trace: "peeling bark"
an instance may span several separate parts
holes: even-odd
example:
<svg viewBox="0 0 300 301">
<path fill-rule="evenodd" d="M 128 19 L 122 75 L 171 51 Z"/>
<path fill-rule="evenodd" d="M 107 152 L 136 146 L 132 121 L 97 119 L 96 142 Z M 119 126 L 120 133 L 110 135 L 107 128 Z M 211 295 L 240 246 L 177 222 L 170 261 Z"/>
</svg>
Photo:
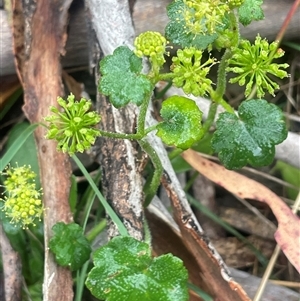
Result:
<svg viewBox="0 0 300 301">
<path fill-rule="evenodd" d="M 67 21 L 67 15 L 71 0 L 65 1 L 49 1 L 45 0 L 24 2 L 15 0 L 13 21 L 16 25 L 18 37 L 14 45 L 17 69 L 24 89 L 24 112 L 31 123 L 41 122 L 49 113 L 49 105 L 56 105 L 56 97 L 63 94 L 61 75 L 60 54 L 64 54 L 64 47 L 67 36 L 65 32 Z M 59 221 L 68 222 L 73 221 L 69 206 L 69 195 L 71 170 L 68 156 L 57 152 L 55 142 L 44 140 L 45 130 L 42 126 L 35 131 L 35 136 L 40 169 L 40 176 L 43 189 L 43 200 L 45 209 L 44 220 L 45 252 L 44 283 L 43 289 L 44 301 L 63 301 L 73 300 L 72 281 L 71 272 L 66 268 L 58 267 L 49 249 L 49 240 L 52 234 L 52 226 Z M 23 37 L 23 45 L 21 42 Z"/>
<path fill-rule="evenodd" d="M 139 167 L 136 161 L 137 155 L 137 143 L 128 140 L 101 138 L 98 145 L 99 152 L 97 159 L 102 169 L 103 176 L 102 181 L 103 188 L 105 192 L 105 197 L 122 220 L 130 235 L 138 240 L 142 240 L 144 236 L 143 223 L 144 213 L 142 204 L 143 198 L 142 183 L 142 179 Z M 89 0 L 87 1 L 91 18 L 98 42 L 104 55 L 111 54 L 115 48 L 122 45 L 133 46 L 134 31 L 130 14 L 129 4 L 127 1 L 105 0 Z M 98 94 L 97 99 L 99 108 L 99 112 L 102 117 L 100 126 L 104 131 L 131 133 L 135 131 L 136 121 L 136 117 L 138 113 L 138 108 L 133 105 L 129 105 L 120 110 L 115 109 L 108 101 L 107 98 L 103 97 Z M 114 224 L 109 222 L 108 236 L 113 237 L 119 234 Z M 98 78 L 96 78 L 96 84 L 98 84 Z"/>
<path fill-rule="evenodd" d="M 3 268 L 4 276 L 4 292 L 5 300 L 10 301 L 22 301 L 21 291 L 22 293 L 22 267 L 21 260 L 19 255 L 12 247 L 9 240 L 6 235 L 1 224 L 0 225 L 0 247 L 1 251 Z"/>
</svg>

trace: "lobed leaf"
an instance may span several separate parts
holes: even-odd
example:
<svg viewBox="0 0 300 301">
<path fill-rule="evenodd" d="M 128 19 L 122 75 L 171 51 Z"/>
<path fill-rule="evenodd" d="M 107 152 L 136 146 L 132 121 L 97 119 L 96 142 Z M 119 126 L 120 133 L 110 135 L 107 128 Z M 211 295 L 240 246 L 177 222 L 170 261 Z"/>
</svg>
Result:
<svg viewBox="0 0 300 301">
<path fill-rule="evenodd" d="M 183 14 L 185 3 L 181 0 L 171 2 L 167 7 L 167 13 L 170 20 L 166 27 L 165 31 L 165 35 L 168 40 L 175 44 L 179 45 L 183 47 L 195 47 L 198 49 L 204 49 L 216 40 L 218 36 L 216 33 L 212 34 L 203 34 L 197 33 L 187 32 L 185 20 Z"/>
<path fill-rule="evenodd" d="M 245 0 L 243 4 L 238 8 L 239 21 L 245 26 L 249 25 L 253 20 L 257 20 L 256 21 L 265 19 L 264 18 L 264 14 L 262 9 L 261 6 L 263 4 L 263 0 Z"/>
<path fill-rule="evenodd" d="M 54 254 L 57 262 L 62 266 L 69 266 L 72 271 L 78 270 L 89 258 L 91 252 L 91 248 L 89 242 L 85 237 L 83 233 L 83 229 L 78 225 L 74 223 L 66 224 L 60 222 L 55 224 L 52 228 L 54 235 L 50 240 L 49 245 L 50 249 Z"/>
<path fill-rule="evenodd" d="M 170 301 L 172 300 L 183 301 L 188 299 L 187 286 L 186 284 L 188 275 L 180 259 L 168 254 L 152 259 L 151 256 L 151 251 L 148 244 L 127 236 L 128 237 L 114 237 L 108 244 L 94 252 L 94 262 L 95 266 L 88 275 L 86 285 L 94 296 L 102 300 L 113 301 L 127 301 L 136 300 L 151 301 L 155 300 Z"/>
<path fill-rule="evenodd" d="M 254 166 L 261 166 L 270 164 L 273 161 L 275 153 L 275 145 L 281 143 L 287 136 L 287 131 L 284 120 L 284 117 L 280 109 L 275 105 L 269 103 L 265 100 L 260 99 L 256 100 L 246 100 L 241 104 L 238 110 L 238 116 L 227 112 L 221 113 L 217 123 L 217 129 L 212 139 L 212 147 L 218 154 L 220 159 L 226 168 L 231 169 L 235 169 L 243 167 L 248 163 Z"/>
<path fill-rule="evenodd" d="M 192 146 L 194 142 L 200 139 L 202 135 L 202 128 L 201 123 L 202 117 L 202 113 L 194 101 L 185 97 L 179 96 L 173 96 L 165 100 L 162 104 L 162 108 L 160 112 L 164 122 L 158 124 L 157 128 L 158 130 L 157 135 L 162 139 L 165 144 L 174 145 L 179 148 L 186 149 Z"/>
<path fill-rule="evenodd" d="M 123 107 L 130 102 L 140 105 L 142 104 L 145 98 L 152 91 L 153 87 L 149 79 L 143 74 L 141 74 L 142 66 L 142 59 L 138 57 L 126 46 L 120 46 L 112 54 L 105 57 L 100 63 L 100 70 L 102 74 L 99 85 L 99 90 L 105 95 L 110 97 L 110 102 L 117 108 Z"/>
</svg>

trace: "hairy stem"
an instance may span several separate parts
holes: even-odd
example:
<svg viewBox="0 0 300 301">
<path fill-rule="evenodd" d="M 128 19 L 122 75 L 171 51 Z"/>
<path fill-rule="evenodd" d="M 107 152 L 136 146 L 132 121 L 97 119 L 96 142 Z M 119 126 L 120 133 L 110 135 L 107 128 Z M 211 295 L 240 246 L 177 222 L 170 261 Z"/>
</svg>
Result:
<svg viewBox="0 0 300 301">
<path fill-rule="evenodd" d="M 207 132 L 208 132 L 210 128 L 214 121 L 216 115 L 218 104 L 213 102 L 210 105 L 209 112 L 206 120 L 203 125 L 202 129 L 203 133 L 203 135 Z"/>
<path fill-rule="evenodd" d="M 148 142 L 144 140 L 140 140 L 139 143 L 142 148 L 149 156 L 153 164 L 154 168 L 154 172 L 150 185 L 146 190 L 145 192 L 146 196 L 145 200 L 144 207 L 147 207 L 150 203 L 155 195 L 160 184 L 160 180 L 163 172 L 163 169 L 162 164 L 159 157 L 156 152 Z"/>
</svg>

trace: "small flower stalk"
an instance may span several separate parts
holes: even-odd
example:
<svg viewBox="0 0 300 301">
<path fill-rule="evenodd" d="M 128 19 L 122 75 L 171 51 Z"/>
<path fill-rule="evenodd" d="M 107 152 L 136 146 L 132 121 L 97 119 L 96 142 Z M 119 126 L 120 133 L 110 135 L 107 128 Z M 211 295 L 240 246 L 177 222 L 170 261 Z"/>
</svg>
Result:
<svg viewBox="0 0 300 301">
<path fill-rule="evenodd" d="M 97 137 L 100 136 L 100 130 L 93 127 L 101 121 L 101 116 L 94 111 L 89 111 L 92 105 L 91 101 L 82 98 L 79 102 L 75 101 L 74 95 L 70 94 L 67 99 L 67 101 L 60 97 L 58 97 L 57 102 L 64 111 L 60 111 L 57 107 L 51 106 L 50 109 L 53 114 L 45 118 L 45 121 L 49 122 L 49 128 L 45 138 L 58 141 L 57 150 L 72 155 L 76 152 L 83 152 L 88 149 L 94 144 Z"/>
<path fill-rule="evenodd" d="M 266 39 L 263 39 L 258 35 L 253 45 L 251 45 L 249 41 L 243 39 L 240 43 L 240 47 L 233 50 L 233 55 L 231 59 L 229 59 L 229 67 L 227 67 L 226 71 L 231 71 L 239 75 L 230 79 L 230 83 L 237 83 L 241 86 L 246 84 L 245 95 L 247 98 L 250 94 L 255 83 L 257 87 L 257 97 L 261 98 L 265 95 L 265 91 L 269 92 L 270 94 L 274 96 L 274 90 L 279 89 L 279 85 L 270 78 L 269 74 L 282 79 L 288 76 L 288 73 L 284 69 L 290 66 L 286 63 L 282 64 L 272 63 L 273 60 L 282 57 L 284 53 L 283 49 L 278 49 L 278 44 L 275 42 L 269 44 Z"/>
<path fill-rule="evenodd" d="M 32 171 L 30 166 L 26 166 L 19 167 L 9 167 L 2 174 L 8 178 L 4 181 L 5 193 L 6 195 L 2 198 L 0 200 L 4 202 L 2 209 L 5 213 L 7 217 L 11 218 L 11 223 L 20 226 L 24 229 L 27 229 L 29 225 L 36 226 L 35 221 L 40 220 L 44 210 L 43 207 L 41 198 L 42 194 L 41 190 L 37 190 L 35 182 L 36 174 Z"/>
<path fill-rule="evenodd" d="M 215 60 L 214 58 L 209 58 L 205 63 L 201 64 L 201 61 L 203 52 L 193 47 L 177 50 L 177 56 L 172 58 L 173 63 L 171 66 L 171 71 L 174 73 L 173 84 L 178 87 L 182 87 L 183 91 L 187 94 L 192 94 L 195 96 L 202 96 L 205 94 L 210 92 L 212 82 L 207 76 L 209 72 L 212 65 L 214 64 Z"/>
</svg>

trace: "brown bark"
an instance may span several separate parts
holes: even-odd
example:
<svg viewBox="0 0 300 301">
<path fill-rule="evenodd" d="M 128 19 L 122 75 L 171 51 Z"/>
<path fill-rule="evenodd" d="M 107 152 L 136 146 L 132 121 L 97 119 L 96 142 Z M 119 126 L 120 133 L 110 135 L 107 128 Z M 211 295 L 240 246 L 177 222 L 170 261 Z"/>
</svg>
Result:
<svg viewBox="0 0 300 301">
<path fill-rule="evenodd" d="M 63 94 L 61 78 L 60 56 L 63 52 L 66 36 L 65 29 L 67 21 L 67 15 L 71 0 L 65 1 L 53 1 L 43 0 L 35 2 L 29 0 L 22 8 L 22 1 L 15 0 L 13 22 L 18 25 L 14 27 L 16 64 L 24 89 L 24 100 L 25 104 L 23 108 L 25 114 L 31 123 L 41 122 L 49 113 L 49 105 L 56 105 L 56 97 Z M 35 131 L 36 142 L 40 168 L 40 176 L 43 189 L 43 198 L 45 210 L 44 219 L 45 250 L 44 301 L 67 301 L 73 299 L 72 282 L 71 272 L 66 268 L 58 267 L 49 249 L 49 240 L 52 234 L 52 226 L 58 221 L 68 222 L 72 221 L 69 205 L 69 194 L 71 169 L 67 154 L 57 153 L 55 142 L 45 140 L 45 130 L 42 126 Z"/>
<path fill-rule="evenodd" d="M 143 240 L 144 236 L 143 222 L 144 216 L 142 205 L 143 198 L 142 189 L 142 180 L 140 172 L 136 163 L 137 155 L 137 143 L 133 143 L 128 140 L 101 138 L 98 145 L 101 152 L 97 158 L 102 170 L 102 185 L 107 201 L 110 203 L 114 210 L 121 218 L 130 235 L 139 240 Z M 102 117 L 101 126 L 102 130 L 117 132 L 121 129 L 116 129 L 116 117 L 113 113 L 113 109 L 105 97 L 98 95 L 101 100 L 101 104 L 100 113 Z M 120 114 L 118 118 L 124 132 L 134 132 L 134 122 L 136 117 L 130 109 L 126 108 L 116 113 Z M 108 233 L 111 238 L 119 233 L 111 222 L 108 228 Z"/>
<path fill-rule="evenodd" d="M 22 267 L 21 260 L 19 255 L 12 247 L 9 240 L 6 235 L 1 224 L 0 225 L 0 247 L 2 258 L 3 269 L 4 275 L 4 293 L 6 301 L 21 301 L 22 295 L 21 297 L 22 287 Z"/>
<path fill-rule="evenodd" d="M 106 198 L 116 212 L 122 220 L 130 235 L 138 240 L 142 240 L 144 236 L 143 222 L 144 214 L 142 203 L 143 199 L 142 182 L 142 178 L 137 159 L 137 143 L 128 140 L 118 139 L 111 139 L 101 137 L 97 146 L 98 152 L 97 159 L 102 169 L 102 185 Z M 134 32 L 128 1 L 108 0 L 89 0 L 86 2 L 89 9 L 90 19 L 103 54 L 108 55 L 112 53 L 114 49 L 121 45 L 132 45 L 134 37 Z M 97 103 L 99 107 L 99 112 L 102 117 L 100 128 L 106 131 L 124 133 L 133 133 L 136 129 L 136 117 L 140 108 L 134 105 L 129 105 L 119 110 L 114 108 L 105 97 L 97 94 Z M 119 234 L 113 223 L 109 223 L 108 233 L 111 238 Z M 96 78 L 97 85 L 100 78 Z"/>
</svg>

